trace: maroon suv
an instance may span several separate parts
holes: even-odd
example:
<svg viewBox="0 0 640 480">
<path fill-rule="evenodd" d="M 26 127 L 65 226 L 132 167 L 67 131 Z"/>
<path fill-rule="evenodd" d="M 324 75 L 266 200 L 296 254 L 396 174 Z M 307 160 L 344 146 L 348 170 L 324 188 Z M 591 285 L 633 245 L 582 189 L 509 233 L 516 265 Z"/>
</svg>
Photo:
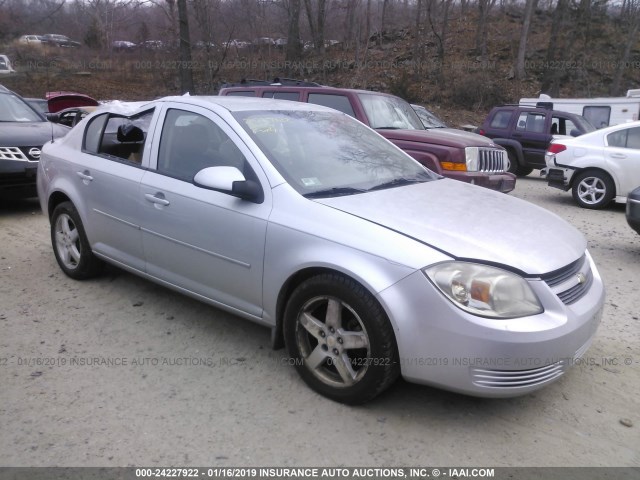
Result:
<svg viewBox="0 0 640 480">
<path fill-rule="evenodd" d="M 391 95 L 368 91 L 327 87 L 299 81 L 269 83 L 260 81 L 249 81 L 225 86 L 220 90 L 220 95 L 235 96 L 253 96 L 305 102 L 326 106 L 343 112 L 359 120 L 375 130 L 431 170 L 444 176 L 507 193 L 515 187 L 516 176 L 507 172 L 508 162 L 506 151 L 485 137 L 464 131 L 442 131 L 426 130 L 408 102 Z"/>
</svg>

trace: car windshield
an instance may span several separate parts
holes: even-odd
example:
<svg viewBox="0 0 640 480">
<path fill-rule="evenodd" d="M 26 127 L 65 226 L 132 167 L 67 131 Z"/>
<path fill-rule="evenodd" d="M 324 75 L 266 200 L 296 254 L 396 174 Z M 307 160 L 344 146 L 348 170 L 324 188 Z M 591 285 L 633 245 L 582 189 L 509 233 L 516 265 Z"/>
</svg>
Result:
<svg viewBox="0 0 640 480">
<path fill-rule="evenodd" d="M 428 129 L 433 128 L 447 128 L 447 125 L 439 118 L 427 109 L 420 106 L 413 106 L 414 110 L 424 126 L 424 127 Z"/>
<path fill-rule="evenodd" d="M 366 93 L 361 93 L 359 96 L 369 121 L 370 128 L 379 129 L 391 129 L 424 130 L 424 126 L 409 103 L 396 97 L 391 96 Z"/>
<path fill-rule="evenodd" d="M 0 94 L 0 122 L 41 122 L 45 120 L 37 114 L 26 102 L 14 95 L 10 94 Z"/>
<path fill-rule="evenodd" d="M 379 135 L 349 116 L 340 113 L 311 111 L 251 111 L 234 113 L 235 117 L 285 179 L 301 194 L 311 197 L 346 195 L 384 188 L 391 188 L 409 183 L 429 181 L 438 177 Z"/>
<path fill-rule="evenodd" d="M 588 121 L 585 117 L 577 114 L 575 119 L 577 124 L 584 130 L 584 133 L 587 133 L 592 132 L 596 130 L 595 126 Z"/>
</svg>

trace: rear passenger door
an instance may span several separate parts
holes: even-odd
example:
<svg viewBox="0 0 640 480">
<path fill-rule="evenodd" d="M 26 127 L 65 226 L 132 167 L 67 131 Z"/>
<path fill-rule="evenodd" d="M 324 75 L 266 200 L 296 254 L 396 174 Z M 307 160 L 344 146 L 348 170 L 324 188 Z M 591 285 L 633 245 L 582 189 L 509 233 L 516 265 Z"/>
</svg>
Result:
<svg viewBox="0 0 640 480">
<path fill-rule="evenodd" d="M 547 121 L 548 115 L 544 113 L 524 111 L 517 117 L 514 129 L 513 137 L 519 141 L 522 147 L 524 158 L 526 163 L 533 167 L 542 168 L 546 165 L 545 160 L 545 152 L 551 140 L 550 126 Z"/>
<path fill-rule="evenodd" d="M 82 167 L 76 169 L 75 177 L 85 202 L 84 209 L 87 213 L 87 232 L 93 251 L 144 272 L 144 259 L 140 229 L 140 204 L 139 187 L 148 159 L 147 133 L 155 111 L 152 109 L 132 117 L 106 113 L 95 117 L 89 121 L 86 128 L 82 151 L 83 158 Z M 93 237 L 101 241 L 93 242 Z"/>
<path fill-rule="evenodd" d="M 634 127 L 618 130 L 607 135 L 606 139 L 605 154 L 608 169 L 612 174 L 617 184 L 617 195 L 626 197 L 630 191 L 636 188 L 640 183 L 640 127 Z"/>
</svg>

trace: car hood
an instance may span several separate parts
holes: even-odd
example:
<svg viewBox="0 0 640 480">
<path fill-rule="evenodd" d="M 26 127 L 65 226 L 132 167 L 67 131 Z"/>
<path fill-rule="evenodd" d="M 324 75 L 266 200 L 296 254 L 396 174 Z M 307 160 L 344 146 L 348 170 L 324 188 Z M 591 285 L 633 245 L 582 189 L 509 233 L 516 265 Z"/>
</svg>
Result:
<svg viewBox="0 0 640 480">
<path fill-rule="evenodd" d="M 528 202 L 480 187 L 449 179 L 442 179 L 419 184 L 347 196 L 319 199 L 315 201 L 330 207 L 372 222 L 429 245 L 457 259 L 465 259 L 507 266 L 528 275 L 536 275 L 550 272 L 563 267 L 581 257 L 586 250 L 586 240 L 581 233 L 558 216 Z"/>
<path fill-rule="evenodd" d="M 45 121 L 41 122 L 4 122 L 0 123 L 0 146 L 42 146 L 53 138 L 58 138 L 64 136 L 70 130 L 66 127 Z"/>
<path fill-rule="evenodd" d="M 376 131 L 386 138 L 392 141 L 399 141 L 420 142 L 453 147 L 462 148 L 474 146 L 500 148 L 489 138 L 473 133 L 461 130 L 451 129 L 406 130 L 377 129 Z"/>
</svg>

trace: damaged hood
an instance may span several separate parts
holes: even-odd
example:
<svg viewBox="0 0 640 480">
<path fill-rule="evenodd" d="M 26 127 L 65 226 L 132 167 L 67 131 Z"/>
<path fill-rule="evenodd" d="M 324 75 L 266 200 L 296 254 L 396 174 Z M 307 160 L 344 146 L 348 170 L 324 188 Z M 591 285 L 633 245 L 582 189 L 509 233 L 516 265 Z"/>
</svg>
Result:
<svg viewBox="0 0 640 480">
<path fill-rule="evenodd" d="M 372 222 L 429 245 L 455 258 L 504 265 L 528 275 L 536 275 L 550 272 L 563 267 L 581 257 L 586 249 L 586 240 L 580 232 L 561 218 L 544 209 L 525 201 L 483 188 L 448 179 L 443 179 L 423 183 L 353 195 L 314 200 L 346 213 Z"/>
</svg>

